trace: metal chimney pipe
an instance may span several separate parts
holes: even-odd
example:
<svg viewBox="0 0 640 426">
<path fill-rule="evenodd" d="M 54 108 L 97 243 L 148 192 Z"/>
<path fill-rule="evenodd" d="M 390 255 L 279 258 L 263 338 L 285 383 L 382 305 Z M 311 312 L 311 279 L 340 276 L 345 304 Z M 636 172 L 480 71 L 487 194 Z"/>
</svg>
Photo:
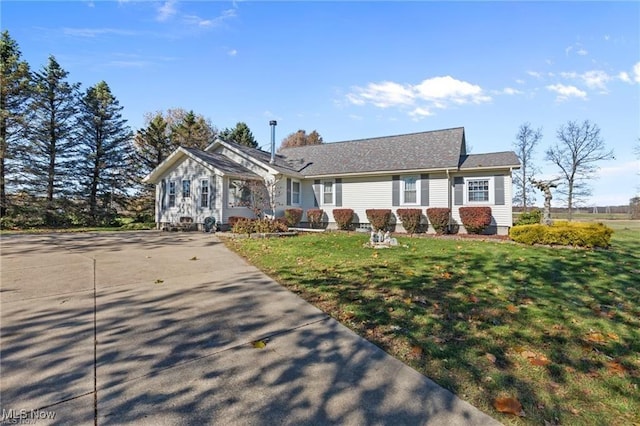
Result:
<svg viewBox="0 0 640 426">
<path fill-rule="evenodd" d="M 277 120 L 272 120 L 268 123 L 271 127 L 271 154 L 270 163 L 273 164 L 275 163 L 275 128 L 277 124 Z"/>
</svg>

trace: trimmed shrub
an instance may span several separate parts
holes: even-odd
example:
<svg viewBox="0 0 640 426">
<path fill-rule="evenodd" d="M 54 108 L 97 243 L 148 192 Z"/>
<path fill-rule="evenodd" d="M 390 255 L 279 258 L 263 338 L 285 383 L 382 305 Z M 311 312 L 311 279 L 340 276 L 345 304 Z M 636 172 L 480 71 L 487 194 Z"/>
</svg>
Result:
<svg viewBox="0 0 640 426">
<path fill-rule="evenodd" d="M 332 211 L 335 222 L 336 221 L 339 229 L 344 230 L 349 230 L 351 227 L 353 219 L 353 213 L 354 213 L 352 209 L 335 209 Z"/>
<path fill-rule="evenodd" d="M 421 209 L 414 209 L 408 208 L 406 209 L 398 209 L 397 214 L 401 221 L 403 227 L 407 233 L 412 234 L 417 233 L 420 227 L 422 217 L 422 213 Z"/>
<path fill-rule="evenodd" d="M 253 231 L 253 225 L 254 219 L 248 219 L 250 218 L 231 216 L 228 221 L 232 228 L 232 232 L 239 234 L 251 234 Z"/>
<path fill-rule="evenodd" d="M 511 228 L 509 234 L 510 238 L 517 242 L 530 245 L 537 244 L 575 246 L 592 248 L 595 247 L 609 247 L 611 236 L 614 230 L 600 223 L 570 222 L 562 221 L 556 221 L 553 225 L 549 226 L 541 224 L 518 225 Z"/>
<path fill-rule="evenodd" d="M 459 212 L 462 223 L 468 233 L 473 234 L 481 234 L 491 223 L 491 207 L 460 207 Z"/>
<path fill-rule="evenodd" d="M 230 216 L 228 219 L 228 225 L 233 228 L 234 226 L 237 222 L 247 220 L 247 218 L 240 216 Z"/>
<path fill-rule="evenodd" d="M 321 209 L 310 209 L 306 211 L 307 217 L 307 219 L 309 223 L 311 228 L 315 228 L 319 227 L 322 222 L 324 213 L 325 212 Z"/>
<path fill-rule="evenodd" d="M 270 219 L 251 219 L 242 217 L 238 217 L 233 226 L 232 231 L 239 234 L 264 233 L 269 233 L 284 232 L 288 231 L 287 225 L 283 220 L 277 219 L 274 220 Z"/>
<path fill-rule="evenodd" d="M 287 223 L 279 218 L 274 220 L 268 219 L 261 219 L 253 221 L 253 232 L 260 233 L 266 233 L 287 232 L 288 228 Z"/>
<path fill-rule="evenodd" d="M 514 226 L 524 225 L 529 224 L 537 224 L 541 223 L 542 219 L 542 211 L 538 209 L 535 209 L 528 212 L 524 212 L 520 214 L 517 220 L 514 224 Z"/>
<path fill-rule="evenodd" d="M 292 227 L 295 226 L 300 223 L 303 214 L 303 210 L 299 208 L 289 208 L 291 209 L 286 209 L 284 213 L 284 217 L 287 224 L 287 225 Z"/>
<path fill-rule="evenodd" d="M 374 231 L 378 231 L 381 230 L 386 231 L 390 223 L 392 213 L 390 209 L 367 209 L 365 212 L 368 220 L 370 223 Z"/>
<path fill-rule="evenodd" d="M 448 208 L 427 208 L 426 211 L 428 219 L 431 224 L 435 230 L 437 234 L 442 234 L 447 232 L 451 210 Z"/>
</svg>

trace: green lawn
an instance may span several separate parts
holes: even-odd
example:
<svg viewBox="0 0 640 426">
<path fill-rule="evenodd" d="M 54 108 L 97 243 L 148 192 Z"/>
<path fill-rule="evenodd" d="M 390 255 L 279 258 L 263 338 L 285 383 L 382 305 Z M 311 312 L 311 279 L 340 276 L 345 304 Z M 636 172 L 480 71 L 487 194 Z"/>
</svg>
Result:
<svg viewBox="0 0 640 426">
<path fill-rule="evenodd" d="M 634 221 L 615 230 L 612 249 L 596 251 L 522 246 L 510 242 L 398 237 L 401 247 L 384 250 L 363 248 L 369 234 L 324 233 L 277 239 L 248 239 L 228 240 L 226 244 L 287 287 L 388 352 L 502 422 L 517 424 L 640 424 L 640 233 Z M 492 405 L 497 397 L 514 397 L 522 403 L 526 418 L 498 413 Z"/>
</svg>

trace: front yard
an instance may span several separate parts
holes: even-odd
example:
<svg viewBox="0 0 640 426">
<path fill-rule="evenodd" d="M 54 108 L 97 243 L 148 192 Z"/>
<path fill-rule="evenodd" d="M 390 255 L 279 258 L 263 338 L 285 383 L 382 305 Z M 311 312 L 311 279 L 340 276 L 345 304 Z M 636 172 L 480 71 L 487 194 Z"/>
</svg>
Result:
<svg viewBox="0 0 640 426">
<path fill-rule="evenodd" d="M 508 424 L 640 424 L 640 238 L 639 230 L 623 227 L 614 233 L 611 249 L 595 251 L 523 246 L 508 242 L 398 237 L 400 247 L 384 250 L 363 248 L 369 234 L 334 233 L 303 235 L 293 238 L 227 240 L 226 244 L 288 288 L 385 350 L 497 419 Z M 526 417 L 498 413 L 494 404 L 501 397 L 517 399 L 522 405 Z"/>
</svg>

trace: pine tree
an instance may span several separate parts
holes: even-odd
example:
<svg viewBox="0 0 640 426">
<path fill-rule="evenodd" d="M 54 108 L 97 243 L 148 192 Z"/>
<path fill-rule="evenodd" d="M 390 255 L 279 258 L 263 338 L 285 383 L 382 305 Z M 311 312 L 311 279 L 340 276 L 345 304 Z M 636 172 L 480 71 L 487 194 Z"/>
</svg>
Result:
<svg viewBox="0 0 640 426">
<path fill-rule="evenodd" d="M 234 129 L 226 129 L 221 132 L 219 136 L 226 141 L 231 141 L 239 144 L 248 146 L 253 148 L 257 148 L 258 144 L 249 128 L 246 123 L 242 122 L 238 122 Z"/>
<path fill-rule="evenodd" d="M 81 186 L 81 196 L 86 199 L 88 206 L 88 223 L 92 225 L 108 223 L 113 218 L 114 203 L 122 202 L 131 176 L 127 168 L 129 162 L 127 156 L 130 149 L 132 134 L 121 114 L 122 108 L 117 100 L 112 94 L 106 82 L 103 81 L 88 89 L 82 98 L 80 116 L 78 121 L 81 162 L 78 169 Z"/>
<path fill-rule="evenodd" d="M 7 213 L 8 204 L 6 187 L 15 173 L 14 158 L 18 142 L 24 138 L 25 113 L 30 93 L 30 73 L 28 63 L 21 60 L 21 54 L 17 42 L 11 38 L 8 31 L 3 31 L 0 37 L 0 216 L 4 217 Z"/>
<path fill-rule="evenodd" d="M 68 72 L 62 69 L 54 57 L 50 55 L 48 64 L 40 71 L 33 75 L 32 98 L 27 114 L 29 123 L 28 140 L 24 141 L 21 157 L 25 179 L 25 185 L 29 192 L 37 196 L 45 195 L 47 207 L 46 223 L 52 226 L 54 198 L 67 195 L 71 192 L 74 167 L 76 141 L 74 136 L 76 115 L 78 111 L 78 95 L 79 83 L 71 84 L 67 82 Z"/>
<path fill-rule="evenodd" d="M 215 129 L 202 116 L 198 116 L 192 111 L 188 111 L 177 124 L 172 127 L 171 138 L 175 146 L 192 147 L 201 149 L 205 149 L 208 145 L 212 143 L 215 137 Z"/>
</svg>

